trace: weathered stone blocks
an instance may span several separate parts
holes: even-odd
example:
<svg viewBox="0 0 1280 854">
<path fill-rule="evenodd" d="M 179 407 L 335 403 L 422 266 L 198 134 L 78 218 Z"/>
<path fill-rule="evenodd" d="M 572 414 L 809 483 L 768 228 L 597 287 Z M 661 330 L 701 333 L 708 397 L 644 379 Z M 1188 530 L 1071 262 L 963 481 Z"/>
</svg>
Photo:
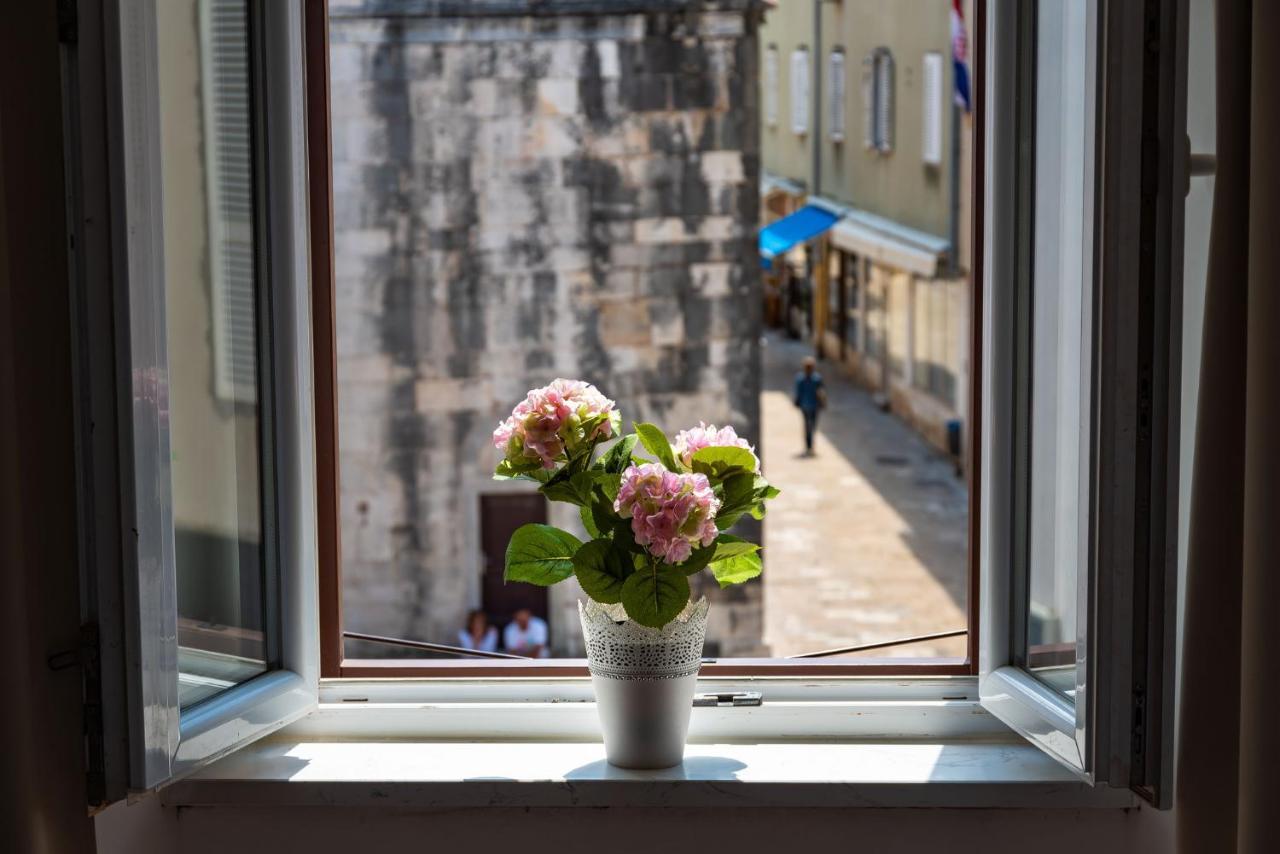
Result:
<svg viewBox="0 0 1280 854">
<path fill-rule="evenodd" d="M 376 0 L 335 0 L 331 27 L 338 350 L 345 620 L 354 629 L 451 643 L 467 609 L 481 605 L 480 495 L 526 487 L 492 482 L 491 429 L 526 389 L 559 376 L 583 377 L 615 397 L 628 417 L 676 429 L 702 420 L 735 423 L 742 435 L 758 437 L 759 279 L 754 240 L 758 176 L 754 4 L 738 0 L 690 4 L 690 11 L 644 11 L 644 3 L 600 3 L 600 14 L 555 14 L 555 2 L 541 3 L 537 15 L 484 14 L 490 3 L 437 3 L 439 15 L 407 12 Z M 718 655 L 759 652 L 759 588 L 720 603 Z M 572 582 L 551 596 L 552 645 L 558 654 L 578 652 Z M 571 527 L 578 523 L 571 508 L 552 507 L 551 521 Z"/>
</svg>

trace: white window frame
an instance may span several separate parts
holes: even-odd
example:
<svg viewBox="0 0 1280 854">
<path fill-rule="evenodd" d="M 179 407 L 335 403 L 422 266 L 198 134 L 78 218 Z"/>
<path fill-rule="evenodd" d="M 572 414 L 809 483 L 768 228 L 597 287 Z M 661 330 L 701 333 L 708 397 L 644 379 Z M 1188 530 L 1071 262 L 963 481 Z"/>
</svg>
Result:
<svg viewBox="0 0 1280 854">
<path fill-rule="evenodd" d="M 113 687 L 105 673 L 103 692 L 125 696 L 129 750 L 125 780 L 108 780 L 107 791 L 154 789 L 304 715 L 315 707 L 319 672 L 316 642 L 318 622 L 315 587 L 316 541 L 314 463 L 311 368 L 301 6 L 295 2 L 262 4 L 262 112 L 265 122 L 265 164 L 259 164 L 269 185 L 266 227 L 273 239 L 265 268 L 270 276 L 272 375 L 263 388 L 272 392 L 273 453 L 279 508 L 276 531 L 280 568 L 278 639 L 280 666 L 182 712 L 178 700 L 177 586 L 170 481 L 167 391 L 160 131 L 155 0 L 121 0 L 117 27 L 108 26 L 104 51 L 121 73 L 107 82 L 118 117 L 113 131 L 119 144 L 111 162 L 124 203 L 112 203 L 122 223 L 123 247 L 115 287 L 127 309 L 129 342 L 117 368 L 134 406 L 120 413 L 121 461 L 118 486 L 124 545 L 122 633 L 126 641 L 125 671 Z"/>
<path fill-rule="evenodd" d="M 791 130 L 798 136 L 806 136 L 810 131 L 810 99 L 811 95 L 809 50 L 805 47 L 798 47 L 791 52 L 789 67 L 789 83 L 791 122 Z"/>
<path fill-rule="evenodd" d="M 386 735 L 393 715 L 410 734 L 471 736 L 489 726 L 495 737 L 528 730 L 531 713 L 540 717 L 548 735 L 596 731 L 582 704 L 550 701 L 587 697 L 589 680 L 412 680 L 318 683 L 311 361 L 308 295 L 300 5 L 267 3 L 267 94 L 268 135 L 269 229 L 278 239 L 270 260 L 275 302 L 273 385 L 276 397 L 282 579 L 282 668 L 227 691 L 183 717 L 177 707 L 175 588 L 167 471 L 168 428 L 157 407 L 139 406 L 123 416 L 121 460 L 139 473 L 121 488 L 125 539 L 137 530 L 137 555 L 125 577 L 129 725 L 133 789 L 152 789 L 316 709 L 317 695 L 323 704 L 300 731 L 341 715 L 349 732 Z M 1097 519 L 1107 520 L 1089 538 L 1097 553 L 1080 585 L 1091 619 L 1081 621 L 1082 681 L 1073 703 L 1047 690 L 1014 661 L 1016 568 L 1009 554 L 1014 518 L 1011 487 L 1015 425 L 1013 363 L 1018 289 L 1025 266 L 1018 165 L 1017 74 L 1026 55 L 1025 21 L 1014 4 L 999 4 L 988 18 L 984 258 L 982 632 L 980 677 L 815 679 L 788 676 L 706 680 L 706 688 L 762 688 L 767 700 L 760 713 L 716 712 L 706 736 L 953 739 L 991 734 L 989 718 L 975 714 L 980 706 L 1094 784 L 1129 785 L 1133 764 L 1128 749 L 1133 708 L 1127 687 L 1135 672 L 1127 645 L 1135 620 L 1122 590 L 1135 565 L 1123 566 L 1124 537 L 1137 512 L 1121 493 L 1134 485 L 1099 481 Z M 1094 436 L 1095 453 L 1109 465 L 1124 455 L 1136 409 L 1121 404 L 1135 369 L 1125 362 L 1129 314 L 1137 310 L 1135 224 L 1145 215 L 1134 187 L 1144 132 L 1126 111 L 1143 54 L 1143 20 L 1122 4 L 1107 4 L 1107 56 L 1096 67 L 1123 71 L 1100 82 L 1108 112 L 1100 117 L 1102 155 L 1115 165 L 1096 184 L 1106 229 L 1095 232 L 1096 296 L 1107 313 L 1098 327 L 1103 354 L 1097 369 L 1119 383 L 1096 382 L 1097 411 L 1081 429 Z M 163 244 L 156 223 L 160 204 L 156 104 L 154 3 L 159 0 L 123 0 L 119 25 L 119 185 L 125 187 L 123 280 L 131 335 L 122 366 L 128 398 L 146 401 L 153 377 L 164 377 Z M 1171 210 L 1162 210 L 1172 293 L 1164 295 L 1168 312 L 1180 285 L 1180 193 Z M 1177 383 L 1165 366 L 1162 415 L 1176 441 Z M 1159 115 L 1165 135 L 1186 123 L 1177 97 L 1186 81 L 1175 74 L 1171 109 Z M 1161 48 L 1172 67 L 1185 52 L 1185 13 Z M 1162 158 L 1161 187 L 1170 187 L 1185 156 L 1180 145 Z M 422 711 L 421 703 L 448 699 L 453 731 Z M 1172 678 L 1150 702 L 1165 723 L 1172 713 Z M 1167 751 L 1171 726 L 1150 735 Z M 1177 351 L 1176 323 L 1169 334 L 1166 356 Z M 1175 454 L 1160 475 L 1177 478 Z M 1165 624 L 1159 639 L 1171 648 L 1172 626 Z M 1169 570 L 1172 548 L 1153 569 Z M 1168 673 L 1172 656 L 1154 665 Z M 436 727 L 423 734 L 416 721 Z"/>
<path fill-rule="evenodd" d="M 1162 108 L 1135 122 L 1134 97 L 1141 104 L 1145 31 L 1141 10 L 1087 0 L 1086 67 L 1095 75 L 1084 88 L 1093 127 L 1083 128 L 1085 173 L 1092 176 L 1081 199 L 1084 233 L 1092 246 L 1083 268 L 1092 282 L 1092 343 L 1082 372 L 1092 392 L 1077 429 L 1087 441 L 1088 512 L 1080 512 L 1088 557 L 1077 569 L 1076 685 L 1071 697 L 1049 688 L 1020 664 L 1018 646 L 1026 631 L 1025 571 L 1031 561 L 1054 560 L 1051 554 L 1017 553 L 1021 465 L 1024 428 L 1018 422 L 1019 366 L 1029 361 L 1014 331 L 1027 317 L 1035 240 L 1028 211 L 1035 190 L 1027 134 L 1035 132 L 1034 100 L 1023 87 L 1034 84 L 1037 26 L 1034 4 L 1008 4 L 990 14 L 986 43 L 987 76 L 983 386 L 980 699 L 986 709 L 1093 785 L 1129 786 L 1163 808 L 1170 805 L 1176 570 L 1176 505 L 1181 273 L 1182 172 L 1185 162 L 1185 4 L 1174 0 L 1161 11 L 1172 24 L 1160 32 L 1161 83 L 1150 97 Z M 1153 295 L 1141 296 L 1139 231 L 1145 218 L 1160 235 L 1151 261 L 1165 278 Z M 1157 159 L 1161 195 L 1144 209 L 1140 183 L 1145 136 L 1176 140 L 1169 148 L 1145 147 Z M 1152 391 L 1145 414 L 1137 391 L 1141 364 L 1149 366 Z M 1149 647 L 1141 653 L 1132 645 L 1136 627 L 1144 627 Z M 1149 528 L 1148 551 L 1139 550 L 1134 537 L 1140 524 Z M 1150 323 L 1151 350 L 1139 350 L 1141 323 Z M 1138 462 L 1149 461 L 1149 480 L 1138 479 Z M 1149 443 L 1138 442 L 1144 420 L 1151 424 Z"/>
</svg>

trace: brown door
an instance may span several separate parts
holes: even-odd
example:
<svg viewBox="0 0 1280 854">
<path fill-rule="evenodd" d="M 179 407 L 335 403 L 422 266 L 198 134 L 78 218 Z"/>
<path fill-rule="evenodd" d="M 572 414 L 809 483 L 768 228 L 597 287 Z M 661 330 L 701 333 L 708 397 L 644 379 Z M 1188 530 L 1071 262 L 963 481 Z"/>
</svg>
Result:
<svg viewBox="0 0 1280 854">
<path fill-rule="evenodd" d="M 525 608 L 545 620 L 548 616 L 548 598 L 546 588 L 526 583 L 504 583 L 505 554 L 508 542 L 513 532 L 522 525 L 530 523 L 545 523 L 547 519 L 546 500 L 542 495 L 528 494 L 481 495 L 481 544 L 485 560 L 485 565 L 482 589 L 482 607 L 491 623 L 500 627 L 505 626 L 516 611 Z"/>
</svg>

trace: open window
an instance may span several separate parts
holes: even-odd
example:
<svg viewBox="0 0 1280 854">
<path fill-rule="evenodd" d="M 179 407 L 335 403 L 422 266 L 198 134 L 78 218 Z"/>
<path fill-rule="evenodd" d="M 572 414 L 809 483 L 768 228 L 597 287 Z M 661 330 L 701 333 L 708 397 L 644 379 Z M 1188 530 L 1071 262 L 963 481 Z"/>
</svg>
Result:
<svg viewBox="0 0 1280 854">
<path fill-rule="evenodd" d="M 810 162 L 805 145 L 834 147 L 828 132 L 845 135 L 846 49 L 810 42 L 809 27 L 757 33 L 743 3 L 708 19 L 641 11 L 624 20 L 601 7 L 585 28 L 567 6 L 551 4 L 544 27 L 495 29 L 484 3 L 405 15 L 386 6 L 336 3 L 308 51 L 331 62 L 310 64 L 312 175 L 333 175 L 312 201 L 320 527 L 321 648 L 323 677 L 586 677 L 574 579 L 543 590 L 503 581 L 505 542 L 522 523 L 544 521 L 590 540 L 574 508 L 545 502 L 529 483 L 493 480 L 493 428 L 527 391 L 561 377 L 583 378 L 617 401 L 627 421 L 651 421 L 671 434 L 701 421 L 730 424 L 761 452 L 766 476 L 797 467 L 763 521 L 744 520 L 738 534 L 765 542 L 763 578 L 733 589 L 699 588 L 713 602 L 704 672 L 708 677 L 973 676 L 976 672 L 976 433 L 967 423 L 980 339 L 966 330 L 980 282 L 948 258 L 946 238 L 886 237 L 884 221 L 853 223 L 840 253 L 823 242 L 837 214 L 800 203 L 796 181 L 780 184 L 764 205 L 783 214 L 771 279 L 780 283 L 782 314 L 798 336 L 770 327 L 758 236 L 762 186 L 756 134 Z M 873 158 L 873 167 L 906 167 L 921 186 L 935 232 L 945 232 L 953 175 L 958 239 L 970 242 L 959 212 L 980 209 L 980 192 L 961 191 L 958 175 L 976 148 L 956 145 L 945 173 L 903 159 Z M 796 375 L 817 334 L 833 340 L 821 369 L 833 403 L 820 419 L 815 458 L 803 457 L 801 422 L 792 400 Z M 549 625 L 551 656 L 542 660 L 512 657 L 501 636 L 520 610 Z M 938 9 L 929 39 L 943 50 L 951 31 L 945 8 Z M 771 117 L 803 126 L 806 136 L 770 133 Z M 954 130 L 967 140 L 980 118 L 973 115 Z M 483 639 L 496 627 L 499 650 Z"/>
<path fill-rule="evenodd" d="M 318 662 L 315 650 L 313 466 L 306 238 L 305 138 L 301 124 L 303 87 L 301 12 L 298 4 L 220 0 L 130 1 L 85 20 L 81 75 L 100 50 L 109 105 L 103 125 L 81 124 L 74 139 L 84 156 L 80 205 L 104 209 L 113 237 L 111 250 L 81 242 L 88 299 L 112 301 L 115 310 L 90 312 L 85 319 L 92 375 L 117 391 L 113 401 L 104 396 L 91 443 L 111 424 L 117 447 L 95 449 L 120 461 L 118 466 L 97 466 L 85 482 L 100 528 L 88 539 L 91 616 L 104 642 L 97 721 L 127 729 L 104 736 L 109 745 L 128 743 L 127 755 L 105 762 L 97 796 L 105 800 L 156 787 L 307 712 L 315 703 Z M 105 174 L 99 182 L 93 166 L 106 148 Z"/>
<path fill-rule="evenodd" d="M 381 269 L 394 325 L 377 330 L 397 354 L 423 317 L 407 299 L 421 272 L 438 263 L 445 292 L 464 279 L 457 221 L 478 213 L 454 202 L 461 177 L 447 169 L 395 172 L 334 163 L 334 152 L 449 147 L 439 128 L 413 140 L 393 118 L 406 92 L 366 87 L 387 115 L 378 132 L 359 138 L 332 89 L 360 63 L 330 69 L 326 5 L 222 0 L 164 4 L 132 0 L 105 21 L 112 118 L 107 129 L 115 252 L 110 254 L 116 312 L 90 322 L 91 344 L 116 370 L 119 473 L 91 485 L 100 507 L 117 507 L 118 555 L 101 539 L 94 578 L 104 636 L 124 639 L 116 703 L 126 710 L 130 754 L 116 785 L 151 789 L 312 709 L 322 677 L 470 676 L 473 690 L 500 676 L 585 677 L 581 660 L 351 660 L 344 617 L 341 520 L 382 510 L 341 503 L 338 323 L 361 321 L 360 305 L 343 304 L 335 279 Z M 989 712 L 1092 782 L 1132 787 L 1165 805 L 1170 768 L 1177 395 L 1186 37 L 1183 3 L 1096 3 L 978 4 L 975 244 L 972 349 L 983 365 L 970 389 L 950 389 L 955 400 L 971 395 L 972 498 L 980 510 L 957 539 L 980 559 L 963 561 L 966 627 L 936 634 L 963 645 L 959 656 L 853 664 L 806 657 L 709 662 L 709 678 L 803 677 L 773 682 L 791 698 L 824 699 L 822 676 L 941 677 L 935 699 L 974 685 Z M 719 96 L 715 87 L 676 89 L 674 80 L 623 90 L 617 41 L 595 44 L 562 68 L 596 68 L 608 92 L 542 80 L 529 92 L 519 68 L 467 92 L 496 119 L 489 144 L 506 153 L 530 142 L 500 107 L 503 97 L 537 103 L 536 143 L 571 146 L 564 111 L 627 97 L 664 115 Z M 563 156 L 555 166 L 587 188 L 557 212 L 505 196 L 480 200 L 508 225 L 554 234 L 584 194 L 599 245 L 690 244 L 679 210 L 625 222 L 617 239 L 618 212 L 646 201 L 661 208 L 673 177 L 652 172 L 634 196 L 617 194 L 621 175 L 601 152 L 628 139 L 622 130 L 587 156 Z M 926 351 L 892 329 L 885 307 L 916 283 L 872 270 L 886 243 L 872 240 L 873 223 L 850 223 L 860 253 L 823 258 L 822 331 L 873 347 L 885 376 Z M 418 181 L 441 203 L 420 209 L 440 227 L 404 231 L 401 245 L 368 228 L 334 238 L 334 224 L 388 215 L 374 205 L 335 206 L 334 187 L 359 180 L 393 195 Z M 419 400 L 460 389 L 405 362 L 372 358 L 348 369 L 391 375 L 401 396 L 392 440 L 422 434 Z M 469 494 L 462 521 L 490 552 L 510 528 L 547 510 L 524 493 Z M 677 251 L 660 272 L 706 298 L 734 293 L 733 270 L 708 247 L 705 259 Z M 887 50 L 872 63 L 868 147 L 891 151 L 893 62 Z M 411 55 L 384 50 L 364 57 L 381 75 L 460 61 L 422 32 Z M 730 200 L 743 191 L 743 159 L 702 156 L 696 175 Z M 564 304 L 510 310 L 505 323 L 553 327 Z M 547 285 L 520 257 L 498 301 Z M 673 302 L 646 309 L 645 333 L 661 335 L 678 313 Z M 438 341 L 476 322 L 467 312 L 425 324 Z M 406 501 L 453 501 L 417 490 L 421 471 L 401 465 Z M 715 221 L 725 244 L 753 236 L 755 225 Z M 232 296 L 238 301 L 235 336 L 216 333 Z M 417 75 L 415 98 L 443 95 L 429 75 Z M 679 148 L 670 124 L 641 135 Z M 938 253 L 901 250 L 912 264 L 939 263 Z M 788 107 L 809 122 L 808 88 Z M 634 300 L 613 299 L 603 313 L 636 311 Z M 608 287 L 636 288 L 637 275 L 608 277 Z M 492 171 L 511 168 L 515 155 L 480 164 Z M 661 362 L 659 376 L 701 367 Z M 226 372 L 212 353 L 230 338 Z M 450 149 L 470 169 L 477 150 Z M 465 433 L 469 413 L 443 418 Z M 422 548 L 406 535 L 409 565 Z M 525 181 L 545 178 L 527 163 Z"/>
<path fill-rule="evenodd" d="M 1182 233 L 1185 151 L 1185 11 L 1178 2 L 1137 5 L 1082 3 L 1003 4 L 991 19 L 988 66 L 987 179 L 984 399 L 982 654 L 979 691 L 985 708 L 1092 782 L 1132 787 L 1161 806 L 1169 803 L 1172 697 Z"/>
</svg>

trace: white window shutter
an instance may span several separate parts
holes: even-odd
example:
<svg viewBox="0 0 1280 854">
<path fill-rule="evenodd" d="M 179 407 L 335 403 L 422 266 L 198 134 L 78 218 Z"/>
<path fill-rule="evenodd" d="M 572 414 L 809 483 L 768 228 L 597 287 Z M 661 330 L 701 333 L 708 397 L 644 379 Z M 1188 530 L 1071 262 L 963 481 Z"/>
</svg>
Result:
<svg viewBox="0 0 1280 854">
<path fill-rule="evenodd" d="M 875 139 L 876 147 L 882 154 L 893 151 L 894 85 L 894 72 L 892 56 L 887 49 L 880 48 L 876 53 L 875 68 Z"/>
<path fill-rule="evenodd" d="M 922 159 L 925 164 L 937 166 L 942 164 L 943 156 L 943 56 L 936 52 L 929 52 L 924 54 L 922 66 L 922 96 L 923 102 L 922 125 Z"/>
<path fill-rule="evenodd" d="M 767 124 L 775 128 L 778 122 L 779 67 L 778 50 L 775 46 L 770 45 L 765 53 L 764 80 L 764 91 L 763 95 L 765 118 Z"/>
<path fill-rule="evenodd" d="M 210 243 L 209 249 L 213 318 L 214 389 L 219 398 L 240 403 L 255 403 L 257 398 L 257 332 L 255 322 L 255 261 L 253 223 L 254 192 L 252 168 L 253 163 L 247 20 L 244 0 L 205 0 L 200 4 L 202 32 L 202 96 L 205 127 L 205 161 Z"/>
<path fill-rule="evenodd" d="M 842 49 L 831 52 L 829 63 L 829 83 L 828 87 L 830 102 L 830 139 L 835 142 L 842 142 L 845 137 L 845 57 Z"/>
<path fill-rule="evenodd" d="M 790 83 L 792 130 L 798 135 L 806 135 L 809 130 L 809 95 L 810 91 L 808 50 L 803 48 L 793 51 L 791 56 Z"/>
<path fill-rule="evenodd" d="M 877 146 L 875 95 L 876 60 L 874 54 L 868 54 L 863 61 L 863 67 L 861 91 L 862 98 L 863 136 L 864 147 L 868 150 L 874 150 Z"/>
</svg>

